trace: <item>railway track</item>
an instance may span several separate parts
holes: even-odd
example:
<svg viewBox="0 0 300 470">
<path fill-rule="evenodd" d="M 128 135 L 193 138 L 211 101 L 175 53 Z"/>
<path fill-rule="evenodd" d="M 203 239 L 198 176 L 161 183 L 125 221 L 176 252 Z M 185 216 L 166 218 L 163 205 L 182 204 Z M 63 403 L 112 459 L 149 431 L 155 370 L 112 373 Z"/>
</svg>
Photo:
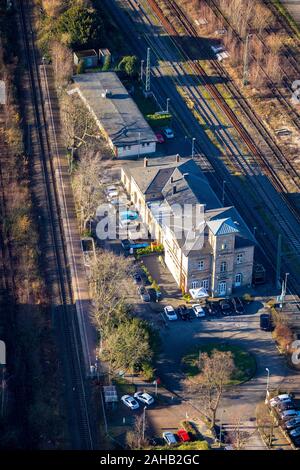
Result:
<svg viewBox="0 0 300 470">
<path fill-rule="evenodd" d="M 187 54 L 177 42 L 177 46 L 184 57 L 187 57 L 193 70 L 202 80 L 207 90 L 211 96 L 236 130 L 240 137 L 272 182 L 274 186 L 282 195 L 287 205 L 298 221 L 300 221 L 300 215 L 298 211 L 290 201 L 286 195 L 287 189 L 264 155 L 255 144 L 245 128 L 240 122 L 232 110 L 227 104 L 218 90 L 215 85 L 210 83 L 209 78 L 202 66 L 198 63 L 189 59 Z M 148 0 L 148 2 L 158 18 L 170 36 L 172 36 L 175 42 L 179 34 L 172 24 L 169 18 L 166 18 L 156 0 Z M 188 20 L 178 7 L 173 0 L 165 0 L 165 2 L 176 17 L 180 20 L 181 16 L 183 24 L 189 23 L 190 27 L 189 32 L 190 37 L 193 29 Z M 290 171 L 294 171 L 293 170 L 290 166 Z M 287 163 L 285 160 L 284 165 Z"/>
<path fill-rule="evenodd" d="M 264 190 L 262 183 L 259 178 L 254 175 L 259 191 L 263 197 L 262 201 L 266 200 L 266 204 L 271 206 L 271 210 L 278 221 L 278 225 L 291 241 L 294 250 L 299 253 L 299 245 L 298 234 L 294 232 L 293 227 L 277 207 L 273 203 L 273 202 Z M 158 61 L 163 60 L 173 60 L 161 56 L 163 48 L 162 43 L 154 44 L 156 41 L 154 32 L 157 27 L 156 20 L 154 23 L 153 39 L 150 39 L 151 35 L 147 34 L 150 30 L 153 20 L 149 9 L 150 16 L 147 16 L 148 7 L 143 7 L 132 0 L 127 0 L 135 12 L 136 19 L 136 11 L 140 10 L 140 15 L 144 17 L 147 33 L 145 36 L 148 44 L 154 52 Z M 239 190 L 236 186 L 234 178 L 228 187 L 228 195 L 241 213 L 251 214 L 251 221 L 247 223 L 251 226 L 252 224 L 260 226 L 263 233 L 265 223 L 258 219 L 256 209 L 254 212 L 241 193 L 237 201 L 236 195 Z M 222 188 L 223 181 L 227 179 L 228 173 L 223 170 L 223 166 L 202 149 L 203 157 L 207 158 L 214 170 L 212 177 L 219 188 Z M 276 251 L 276 241 L 272 240 L 271 236 L 267 244 L 266 240 L 262 238 L 262 243 L 260 247 L 271 267 L 274 268 L 274 254 Z M 292 275 L 290 284 L 295 292 L 299 292 L 297 278 Z M 172 66 L 174 69 L 174 74 L 172 71 L 173 80 L 176 82 L 178 78 L 177 68 L 180 67 L 180 63 L 175 62 Z M 242 153 L 239 158 L 239 164 L 249 168 L 248 164 L 243 158 Z M 199 97 L 191 92 L 191 98 L 196 103 L 203 102 L 203 98 L 199 102 Z M 174 41 L 174 35 L 170 37 L 171 43 L 171 47 L 176 49 L 178 45 Z M 282 265 L 282 269 L 287 269 L 290 273 L 289 264 L 283 260 Z M 185 63 L 187 63 L 186 56 L 178 47 L 179 53 Z M 284 204 L 279 195 L 279 206 Z M 157 67 L 153 68 L 161 75 Z M 160 96 L 160 91 L 156 89 L 156 93 Z M 196 152 L 198 161 L 198 155 L 202 152 Z M 182 71 L 182 74 L 191 73 Z M 175 109 L 175 117 L 178 117 Z M 267 227 L 265 227 L 266 232 L 268 233 Z M 192 85 L 196 89 L 197 85 Z M 179 120 L 183 126 L 181 119 Z M 163 97 L 162 101 L 166 100 Z M 160 21 L 158 17 L 157 21 Z"/>
<path fill-rule="evenodd" d="M 219 76 L 223 78 L 226 82 L 226 86 L 232 97 L 233 95 L 236 99 L 237 106 L 241 109 L 244 114 L 255 127 L 273 153 L 275 157 L 269 164 L 274 171 L 280 168 L 287 174 L 288 178 L 292 178 L 296 191 L 299 191 L 300 187 L 300 176 L 294 167 L 275 142 L 269 132 L 253 110 L 245 100 L 239 90 L 234 84 L 223 67 L 220 64 L 217 60 L 211 61 L 211 62 Z M 180 22 L 187 34 L 193 37 L 199 37 L 197 32 L 175 0 L 166 0 L 167 3 L 176 13 Z M 284 191 L 288 193 L 289 192 L 286 188 Z"/>
<path fill-rule="evenodd" d="M 270 90 L 279 100 L 288 112 L 295 126 L 300 130 L 300 118 L 299 114 L 286 98 L 278 86 L 274 82 L 262 66 L 258 63 L 260 71 L 266 78 Z M 244 44 L 245 40 L 243 40 L 236 29 L 232 25 L 228 19 L 220 9 L 214 0 L 205 0 L 210 8 L 221 21 L 231 31 L 238 41 Z M 292 94 L 292 81 L 290 77 L 282 67 L 283 66 L 279 66 L 286 89 L 287 87 L 291 96 Z M 300 72 L 300 68 L 296 61 L 285 51 L 285 56 L 289 63 L 296 73 L 297 78 Z M 257 33 L 253 33 L 261 43 L 265 52 L 271 52 L 264 39 Z M 269 27 L 267 30 L 270 34 L 276 32 L 275 30 Z M 254 62 L 256 59 L 250 51 L 250 56 Z M 225 70 L 221 67 L 225 74 Z"/>
<path fill-rule="evenodd" d="M 40 164 L 43 176 L 46 211 L 51 232 L 50 236 L 53 253 L 53 267 L 57 284 L 57 296 L 53 301 L 56 306 L 57 329 L 60 333 L 60 341 L 62 345 L 65 385 L 66 383 L 66 398 L 73 449 L 91 450 L 95 448 L 95 437 L 93 431 L 93 422 L 89 405 L 89 389 L 83 362 L 82 346 L 74 303 L 63 229 L 60 214 L 59 195 L 55 180 L 55 171 L 44 104 L 37 50 L 35 46 L 34 37 L 30 22 L 30 6 L 28 2 L 19 0 L 17 4 L 22 45 L 25 55 L 25 60 L 29 75 L 30 87 L 39 151 Z"/>
</svg>

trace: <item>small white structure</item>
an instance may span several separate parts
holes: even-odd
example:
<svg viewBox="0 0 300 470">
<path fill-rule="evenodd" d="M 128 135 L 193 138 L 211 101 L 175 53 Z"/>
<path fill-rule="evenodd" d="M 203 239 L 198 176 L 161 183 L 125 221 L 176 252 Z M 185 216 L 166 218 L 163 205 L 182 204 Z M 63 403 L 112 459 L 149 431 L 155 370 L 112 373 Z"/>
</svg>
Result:
<svg viewBox="0 0 300 470">
<path fill-rule="evenodd" d="M 112 385 L 110 386 L 103 386 L 104 399 L 105 403 L 106 404 L 115 403 L 119 400 L 118 399 L 116 388 L 116 387 Z"/>
</svg>

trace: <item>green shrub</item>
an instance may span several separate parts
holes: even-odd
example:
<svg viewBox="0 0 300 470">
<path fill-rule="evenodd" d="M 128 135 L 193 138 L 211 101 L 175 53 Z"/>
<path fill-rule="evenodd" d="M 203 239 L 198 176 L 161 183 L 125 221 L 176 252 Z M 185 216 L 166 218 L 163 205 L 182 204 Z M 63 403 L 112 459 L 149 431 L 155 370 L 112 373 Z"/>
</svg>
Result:
<svg viewBox="0 0 300 470">
<path fill-rule="evenodd" d="M 77 66 L 77 74 L 81 74 L 85 72 L 85 64 L 83 60 L 80 60 Z"/>
<path fill-rule="evenodd" d="M 146 362 L 142 364 L 141 371 L 145 380 L 149 382 L 153 382 L 155 378 L 155 370 L 153 366 L 148 362 Z"/>
<path fill-rule="evenodd" d="M 109 71 L 111 66 L 111 57 L 112 56 L 108 55 L 106 56 L 105 57 L 102 69 L 102 71 Z"/>
<path fill-rule="evenodd" d="M 177 450 L 185 450 L 183 451 L 192 450 L 209 450 L 209 446 L 207 442 L 207 441 L 202 440 L 204 441 L 200 441 L 188 442 L 180 444 L 176 449 Z"/>
<path fill-rule="evenodd" d="M 156 114 L 150 114 L 146 115 L 146 118 L 149 124 L 154 127 L 162 127 L 170 125 L 171 119 L 172 119 L 172 115 L 170 113 L 158 114 L 154 113 Z"/>
</svg>

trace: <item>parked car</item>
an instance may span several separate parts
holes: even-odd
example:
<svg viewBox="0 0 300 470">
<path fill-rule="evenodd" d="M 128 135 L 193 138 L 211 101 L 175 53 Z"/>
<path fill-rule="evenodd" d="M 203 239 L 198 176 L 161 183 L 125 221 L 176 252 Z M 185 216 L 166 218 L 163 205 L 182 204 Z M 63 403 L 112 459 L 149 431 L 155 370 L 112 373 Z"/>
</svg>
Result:
<svg viewBox="0 0 300 470">
<path fill-rule="evenodd" d="M 138 286 L 138 294 L 142 300 L 146 302 L 150 302 L 150 297 L 149 293 L 145 287 L 144 286 L 140 286 L 139 288 Z"/>
<path fill-rule="evenodd" d="M 173 321 L 178 319 L 177 315 L 173 307 L 169 305 L 164 307 L 164 312 L 168 319 L 168 320 Z"/>
<path fill-rule="evenodd" d="M 272 398 L 269 402 L 271 407 L 275 407 L 277 405 L 281 403 L 287 402 L 291 402 L 292 400 L 292 398 L 290 394 L 281 394 L 277 396 Z"/>
<path fill-rule="evenodd" d="M 285 422 L 293 418 L 300 417 L 300 412 L 294 409 L 292 410 L 286 410 L 280 413 L 280 419 Z"/>
<path fill-rule="evenodd" d="M 196 317 L 205 317 L 205 311 L 203 307 L 199 304 L 195 304 L 194 306 L 193 304 L 193 312 L 194 312 Z"/>
<path fill-rule="evenodd" d="M 162 144 L 163 142 L 164 144 L 165 140 L 161 132 L 156 132 L 155 135 L 157 139 L 158 143 Z"/>
<path fill-rule="evenodd" d="M 165 127 L 163 131 L 165 136 L 167 139 L 171 139 L 174 138 L 174 133 L 172 129 L 168 127 Z"/>
<path fill-rule="evenodd" d="M 188 433 L 185 429 L 181 429 L 177 431 L 177 434 L 179 441 L 183 442 L 187 442 L 191 441 L 191 439 Z"/>
<path fill-rule="evenodd" d="M 216 316 L 214 315 L 219 315 L 221 312 L 220 306 L 218 302 L 214 301 L 209 301 L 211 302 L 207 302 L 207 306 L 209 315 Z"/>
<path fill-rule="evenodd" d="M 221 311 L 224 316 L 228 316 L 233 314 L 234 312 L 233 307 L 229 299 L 225 299 L 220 301 L 220 305 Z"/>
<path fill-rule="evenodd" d="M 289 430 L 289 435 L 292 439 L 296 438 L 300 438 L 300 426 L 296 428 L 290 431 Z"/>
<path fill-rule="evenodd" d="M 220 53 L 224 51 L 224 46 L 222 45 L 218 45 L 220 46 L 211 46 L 212 51 L 216 54 Z"/>
<path fill-rule="evenodd" d="M 164 432 L 162 436 L 163 436 L 163 438 L 167 444 L 168 445 L 172 445 L 177 443 L 177 441 L 175 435 L 171 432 Z"/>
<path fill-rule="evenodd" d="M 154 398 L 149 394 L 145 392 L 137 392 L 134 394 L 134 398 L 138 399 L 138 400 L 147 405 L 150 405 L 154 403 Z"/>
<path fill-rule="evenodd" d="M 282 425 L 285 429 L 290 430 L 300 426 L 300 415 L 299 417 L 293 418 L 287 421 Z"/>
<path fill-rule="evenodd" d="M 285 401 L 287 402 L 283 402 L 276 405 L 276 409 L 279 413 L 284 411 L 287 410 L 295 409 L 295 405 L 293 401 Z"/>
<path fill-rule="evenodd" d="M 245 312 L 244 305 L 242 301 L 239 297 L 234 297 L 232 300 L 233 305 L 236 313 L 239 314 L 244 314 Z"/>
<path fill-rule="evenodd" d="M 135 398 L 129 395 L 125 395 L 121 397 L 121 400 L 124 404 L 125 405 L 132 410 L 138 409 L 139 408 L 139 404 Z"/>
<path fill-rule="evenodd" d="M 182 304 L 177 308 L 177 312 L 181 319 L 185 321 L 191 319 L 189 311 L 186 305 Z"/>
<path fill-rule="evenodd" d="M 135 284 L 142 284 L 142 278 L 140 274 L 140 273 L 137 272 L 133 274 L 133 280 Z"/>
<path fill-rule="evenodd" d="M 270 313 L 260 314 L 260 329 L 266 331 L 271 331 L 273 330 L 273 326 L 271 314 Z"/>
</svg>

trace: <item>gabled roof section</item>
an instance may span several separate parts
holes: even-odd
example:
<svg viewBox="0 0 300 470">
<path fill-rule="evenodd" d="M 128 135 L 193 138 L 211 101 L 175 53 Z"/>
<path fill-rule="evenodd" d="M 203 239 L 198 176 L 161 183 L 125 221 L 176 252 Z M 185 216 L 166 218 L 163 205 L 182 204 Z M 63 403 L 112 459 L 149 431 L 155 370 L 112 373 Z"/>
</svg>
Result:
<svg viewBox="0 0 300 470">
<path fill-rule="evenodd" d="M 233 233 L 239 233 L 239 230 L 234 223 L 231 218 L 228 218 L 224 219 L 210 220 L 207 224 L 209 228 L 213 233 L 216 236 L 225 235 Z"/>
</svg>

